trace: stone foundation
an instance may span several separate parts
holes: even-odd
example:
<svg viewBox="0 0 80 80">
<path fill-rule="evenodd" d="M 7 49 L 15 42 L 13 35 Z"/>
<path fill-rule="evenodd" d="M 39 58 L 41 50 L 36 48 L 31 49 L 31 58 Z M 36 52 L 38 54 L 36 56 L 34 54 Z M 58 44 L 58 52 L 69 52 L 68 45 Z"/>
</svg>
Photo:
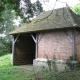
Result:
<svg viewBox="0 0 80 80">
<path fill-rule="evenodd" d="M 47 61 L 47 59 L 37 58 L 38 59 L 34 59 L 33 62 L 34 69 L 39 69 L 37 70 L 41 69 L 46 68 L 44 69 L 49 69 Z M 56 62 L 55 60 L 57 70 L 64 70 L 65 68 L 66 66 L 67 68 L 66 61 L 62 60 L 57 60 Z"/>
</svg>

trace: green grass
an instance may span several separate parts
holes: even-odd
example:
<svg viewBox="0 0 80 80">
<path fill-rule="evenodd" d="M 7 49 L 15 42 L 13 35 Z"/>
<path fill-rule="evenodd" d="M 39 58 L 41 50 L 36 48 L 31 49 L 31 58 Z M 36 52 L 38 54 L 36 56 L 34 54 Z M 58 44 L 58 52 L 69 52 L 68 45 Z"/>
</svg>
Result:
<svg viewBox="0 0 80 80">
<path fill-rule="evenodd" d="M 57 72 L 51 71 L 51 72 L 46 70 L 40 71 L 34 71 L 28 70 L 25 68 L 17 66 L 12 66 L 10 62 L 11 62 L 10 59 L 11 54 L 5 54 L 7 55 L 0 56 L 0 80 L 80 80 L 80 70 L 76 71 L 67 71 Z"/>
<path fill-rule="evenodd" d="M 30 71 L 26 70 L 26 68 L 24 69 L 25 68 L 20 68 L 16 66 L 12 66 L 10 62 L 11 62 L 10 59 L 11 54 L 7 54 L 3 56 L 0 56 L 0 80 L 33 80 L 33 77 L 32 75 L 34 74 Z M 32 76 L 32 77 L 31 77 L 31 76 Z"/>
</svg>

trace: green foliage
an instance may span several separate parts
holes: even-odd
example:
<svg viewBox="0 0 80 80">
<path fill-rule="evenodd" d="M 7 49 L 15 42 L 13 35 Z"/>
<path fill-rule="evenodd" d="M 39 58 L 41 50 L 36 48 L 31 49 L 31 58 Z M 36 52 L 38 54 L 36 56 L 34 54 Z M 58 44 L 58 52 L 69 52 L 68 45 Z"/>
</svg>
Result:
<svg viewBox="0 0 80 80">
<path fill-rule="evenodd" d="M 27 70 L 27 68 L 22 68 L 24 67 L 21 68 L 17 66 L 12 66 L 10 62 L 12 62 L 10 60 L 11 54 L 7 53 L 7 54 L 2 53 L 5 55 L 1 56 L 0 57 L 0 80 L 34 80 L 34 77 L 32 76 L 33 74 L 33 72 Z"/>
<path fill-rule="evenodd" d="M 53 59 L 49 59 L 47 55 L 45 55 L 47 60 L 47 63 L 49 71 L 53 71 L 51 70 L 56 71 L 57 71 L 56 60 L 55 56 L 53 56 Z"/>
<path fill-rule="evenodd" d="M 68 59 L 66 63 L 67 65 L 70 69 L 71 70 L 76 70 L 74 71 L 79 70 L 80 70 L 80 61 L 78 60 L 73 60 L 71 55 L 70 59 Z"/>
<path fill-rule="evenodd" d="M 4 38 L 2 39 L 0 39 L 0 56 L 1 54 L 2 53 L 11 52 L 11 46 L 12 48 L 11 42 L 12 44 L 11 39 L 9 39 L 10 38 L 12 37 L 6 37 L 5 36 L 5 40 Z M 6 39 L 6 38 L 8 38 L 7 40 Z M 10 41 L 9 42 L 9 40 L 10 40 Z"/>
<path fill-rule="evenodd" d="M 67 61 L 67 65 L 70 65 L 68 67 L 70 68 L 64 68 L 66 69 L 62 71 L 58 71 L 56 67 L 57 67 L 56 64 L 55 60 L 56 61 L 55 57 L 54 56 L 53 60 L 49 60 L 49 59 L 46 55 L 47 61 L 47 65 L 48 63 L 49 70 L 47 70 L 43 69 L 43 70 L 38 72 L 38 74 L 37 72 L 35 77 L 34 75 L 35 79 L 36 80 L 80 80 L 80 61 L 77 65 L 75 60 L 74 62 L 71 58 L 70 56 L 70 60 Z M 52 65 L 53 63 L 53 67 Z M 54 69 L 55 69 L 55 70 L 54 71 Z"/>
<path fill-rule="evenodd" d="M 3 12 L 2 17 L 4 21 L 0 22 L 0 55 L 2 53 L 11 52 L 11 49 L 12 45 L 11 47 L 12 41 L 11 43 L 12 39 L 11 40 L 12 37 L 7 34 L 18 26 L 15 26 L 13 21 L 16 17 L 15 14 L 17 14 L 13 11 L 6 10 L 8 11 L 4 11 L 4 14 Z"/>
<path fill-rule="evenodd" d="M 10 58 L 11 54 L 5 54 L 2 56 L 0 56 L 0 79 L 3 80 L 80 80 L 80 70 L 71 70 L 57 71 L 58 72 L 54 71 L 48 71 L 43 69 L 42 71 L 38 70 L 40 71 L 33 71 L 29 70 L 31 71 L 27 70 L 27 68 L 25 68 L 21 67 L 21 68 L 18 66 L 12 66 L 10 63 Z"/>
<path fill-rule="evenodd" d="M 22 20 L 23 21 L 19 23 L 22 23 L 20 25 L 25 22 L 30 22 L 30 18 L 33 18 L 31 17 L 36 16 L 40 14 L 43 10 L 41 3 L 37 0 L 35 3 L 31 3 L 31 0 L 4 0 L 0 0 L 0 49 L 0 53 L 5 52 L 11 52 L 11 37 L 7 35 L 8 33 L 18 27 L 19 26 L 15 26 L 13 20 L 17 19 L 19 16 Z M 22 7 L 22 1 L 24 2 L 24 4 Z M 2 34 L 6 35 L 4 37 L 2 36 L 1 35 L 4 35 Z"/>
<path fill-rule="evenodd" d="M 51 72 L 44 70 L 46 71 L 42 70 L 40 73 L 40 71 L 36 73 L 36 78 L 34 75 L 35 79 L 36 80 L 80 80 L 80 70 L 78 71 L 77 71 L 72 70 L 74 71 L 70 70 L 65 71 L 67 70 L 63 71 L 56 71 L 58 72 L 51 71 Z"/>
<path fill-rule="evenodd" d="M 1 9 L 0 14 L 0 20 L 4 19 L 2 17 L 3 12 L 7 10 L 15 10 L 17 16 L 19 16 L 25 21 L 29 21 L 29 19 L 33 17 L 35 15 L 39 15 L 43 10 L 42 6 L 39 0 L 38 0 L 34 3 L 31 3 L 31 0 L 0 0 L 0 11 Z"/>
<path fill-rule="evenodd" d="M 75 14 L 79 15 L 80 17 L 80 3 L 78 3 L 75 7 L 71 7 L 71 8 Z"/>
</svg>

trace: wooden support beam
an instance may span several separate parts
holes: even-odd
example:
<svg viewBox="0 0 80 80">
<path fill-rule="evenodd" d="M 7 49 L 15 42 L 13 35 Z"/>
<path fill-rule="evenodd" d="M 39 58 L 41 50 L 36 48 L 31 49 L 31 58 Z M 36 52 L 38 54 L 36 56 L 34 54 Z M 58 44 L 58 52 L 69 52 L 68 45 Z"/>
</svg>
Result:
<svg viewBox="0 0 80 80">
<path fill-rule="evenodd" d="M 68 31 L 66 31 L 64 32 L 70 41 L 71 43 L 72 41 L 72 39 L 68 33 Z"/>
<path fill-rule="evenodd" d="M 32 38 L 36 44 L 36 42 L 37 42 L 35 37 L 30 33 Z"/>
<path fill-rule="evenodd" d="M 38 56 L 38 44 L 42 38 L 43 36 L 43 35 L 39 38 L 41 39 L 38 39 L 38 35 L 36 33 L 36 38 L 34 37 L 35 36 L 30 33 L 32 38 L 34 41 L 36 45 L 35 52 L 36 50 L 35 54 L 35 58 L 39 57 Z"/>
<path fill-rule="evenodd" d="M 16 38 L 15 40 L 13 35 L 12 44 L 12 54 L 11 61 L 12 65 L 14 65 L 15 59 L 15 43 L 17 42 L 20 35 L 19 33 Z"/>
<path fill-rule="evenodd" d="M 39 39 L 38 37 L 38 44 L 40 42 L 44 34 L 44 32 Z"/>
<path fill-rule="evenodd" d="M 35 59 L 38 57 L 38 35 L 36 33 L 36 46 L 35 50 L 36 48 L 35 52 L 36 50 Z"/>
<path fill-rule="evenodd" d="M 35 47 L 35 60 L 37 58 L 38 54 L 38 37 L 36 33 L 36 38 L 30 33 L 32 38 L 34 41 L 36 46 Z"/>
<path fill-rule="evenodd" d="M 75 29 L 73 29 L 71 30 L 72 34 L 72 37 L 69 37 L 71 36 L 67 33 L 69 32 L 65 32 L 69 40 L 71 41 L 72 45 L 72 57 L 74 61 L 75 59 L 76 51 L 75 50 L 76 46 L 75 48 L 76 43 L 75 45 L 76 36 Z"/>
<path fill-rule="evenodd" d="M 75 54 L 76 56 L 75 47 L 76 49 L 75 44 L 76 46 L 75 41 L 76 37 L 74 28 L 72 31 L 72 56 L 74 61 L 75 59 Z"/>
<path fill-rule="evenodd" d="M 39 37 L 37 42 L 36 39 L 37 38 L 33 37 L 35 36 L 30 33 L 32 38 L 33 38 L 34 42 L 37 43 L 38 41 L 38 44 L 41 40 L 43 36 L 44 35 L 42 35 L 39 40 Z M 38 37 L 38 36 L 37 35 L 37 37 Z"/>
<path fill-rule="evenodd" d="M 14 65 L 14 58 L 15 48 L 15 44 L 14 37 L 13 35 L 12 44 L 12 53 L 11 60 L 11 64 Z"/>
<path fill-rule="evenodd" d="M 18 39 L 20 35 L 19 33 L 14 41 L 14 43 L 17 42 Z"/>
</svg>

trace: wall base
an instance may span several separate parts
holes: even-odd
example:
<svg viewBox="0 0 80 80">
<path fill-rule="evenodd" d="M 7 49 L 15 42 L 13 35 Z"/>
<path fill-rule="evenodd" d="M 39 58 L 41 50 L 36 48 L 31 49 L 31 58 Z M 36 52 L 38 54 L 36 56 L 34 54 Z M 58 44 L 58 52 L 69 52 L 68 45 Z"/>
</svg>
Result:
<svg viewBox="0 0 80 80">
<path fill-rule="evenodd" d="M 38 59 L 34 59 L 33 62 L 34 69 L 39 69 L 37 70 L 41 69 L 46 68 L 44 69 L 49 69 L 48 62 L 47 64 L 47 59 L 37 58 Z M 65 68 L 66 66 L 67 68 L 66 61 L 62 60 L 58 60 L 54 62 L 56 63 L 56 69 L 59 70 L 64 70 Z M 53 68 L 52 65 L 51 67 Z"/>
</svg>

